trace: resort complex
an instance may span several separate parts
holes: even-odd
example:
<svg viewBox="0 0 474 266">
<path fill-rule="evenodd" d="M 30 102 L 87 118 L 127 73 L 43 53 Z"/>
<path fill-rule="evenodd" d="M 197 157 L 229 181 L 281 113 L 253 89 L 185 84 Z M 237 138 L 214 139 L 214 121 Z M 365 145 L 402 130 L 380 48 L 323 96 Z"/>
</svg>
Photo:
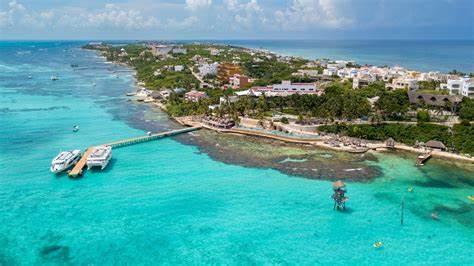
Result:
<svg viewBox="0 0 474 266">
<path fill-rule="evenodd" d="M 472 122 L 474 118 L 474 78 L 468 73 L 421 72 L 398 67 L 359 65 L 353 61 L 323 59 L 309 60 L 300 57 L 284 56 L 264 50 L 206 43 L 168 43 L 146 42 L 120 45 L 112 45 L 91 43 L 83 48 L 96 50 L 108 60 L 129 65 L 135 69 L 140 88 L 134 94 L 137 100 L 154 103 L 184 125 L 197 125 L 221 131 L 263 136 L 282 140 L 312 143 L 321 147 L 353 152 L 364 152 L 368 150 L 386 148 L 386 141 L 390 139 L 397 143 L 393 147 L 422 154 L 432 150 L 434 156 L 445 156 L 455 159 L 470 161 L 474 150 Z M 434 150 L 428 144 L 435 141 L 443 145 L 442 151 Z"/>
</svg>

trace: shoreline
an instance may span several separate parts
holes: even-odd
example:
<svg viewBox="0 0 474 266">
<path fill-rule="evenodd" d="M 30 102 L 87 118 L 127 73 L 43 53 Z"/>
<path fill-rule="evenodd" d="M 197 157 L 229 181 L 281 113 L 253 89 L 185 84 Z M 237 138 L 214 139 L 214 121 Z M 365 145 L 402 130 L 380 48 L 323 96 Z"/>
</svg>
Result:
<svg viewBox="0 0 474 266">
<path fill-rule="evenodd" d="M 282 141 L 287 143 L 311 145 L 315 147 L 338 152 L 356 153 L 379 152 L 387 151 L 390 148 L 387 148 L 384 142 L 376 141 L 371 141 L 372 143 L 368 144 L 366 149 L 362 151 L 356 151 L 348 147 L 337 147 L 324 143 L 324 139 L 312 139 L 292 138 L 288 136 L 280 136 L 273 134 L 246 130 L 236 129 L 226 130 L 214 128 L 206 125 L 203 123 L 190 121 L 185 117 L 175 117 L 168 114 L 166 106 L 162 103 L 156 100 L 152 102 L 142 102 L 142 103 L 160 108 L 172 120 L 183 126 L 201 126 L 205 129 L 211 130 L 218 133 L 235 134 L 266 138 L 274 140 Z M 431 151 L 431 157 L 441 159 L 460 160 L 460 163 L 474 164 L 474 158 L 443 151 Z M 418 154 L 423 154 L 430 150 L 422 148 L 417 148 L 401 143 L 396 143 L 392 149 Z M 135 72 L 134 79 L 135 88 L 138 88 L 138 83 L 140 83 L 136 75 L 136 69 L 125 63 L 113 61 L 109 61 L 97 51 L 96 51 L 106 62 L 110 62 L 130 69 Z M 258 50 L 257 49 L 242 47 L 243 49 Z M 358 139 L 361 140 L 367 141 L 364 139 Z"/>
<path fill-rule="evenodd" d="M 352 153 L 365 153 L 370 151 L 375 152 L 381 152 L 391 150 L 382 142 L 374 142 L 367 145 L 367 149 L 359 150 L 355 150 L 348 147 L 335 147 L 329 144 L 326 144 L 323 139 L 310 139 L 294 138 L 287 136 L 280 136 L 267 133 L 261 133 L 256 131 L 237 129 L 218 129 L 202 124 L 201 125 L 203 128 L 220 133 L 234 134 L 268 138 L 270 139 L 282 141 L 287 143 L 304 144 L 311 145 L 316 147 L 334 151 Z M 447 152 L 432 150 L 431 154 L 433 158 L 444 159 L 453 159 L 460 160 L 466 163 L 474 164 L 474 158 L 467 157 Z M 429 150 L 422 148 L 415 148 L 405 144 L 400 143 L 396 143 L 392 149 L 419 154 L 425 153 Z M 197 124 L 187 122 L 181 118 L 172 118 L 183 126 L 194 126 Z"/>
</svg>

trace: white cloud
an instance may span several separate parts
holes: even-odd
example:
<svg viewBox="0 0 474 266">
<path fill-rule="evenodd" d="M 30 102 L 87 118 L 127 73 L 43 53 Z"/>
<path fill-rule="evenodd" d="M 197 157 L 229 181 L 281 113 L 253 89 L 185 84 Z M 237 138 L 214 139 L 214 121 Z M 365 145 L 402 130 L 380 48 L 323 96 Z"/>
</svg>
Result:
<svg viewBox="0 0 474 266">
<path fill-rule="evenodd" d="M 118 5 L 114 4 L 106 4 L 103 9 L 95 10 L 90 10 L 81 8 L 50 10 L 45 10 L 40 12 L 36 12 L 28 9 L 16 1 L 11 1 L 8 6 L 8 10 L 4 12 L 0 12 L 0 27 L 20 27 L 43 28 L 56 27 L 74 29 L 80 28 L 107 29 L 132 29 L 136 30 L 141 29 L 151 29 L 160 27 L 159 21 L 153 16 L 145 16 L 140 11 L 122 8 Z"/>
<path fill-rule="evenodd" d="M 169 19 L 167 22 L 166 27 L 170 29 L 175 29 L 179 30 L 193 28 L 199 21 L 199 19 L 195 16 L 191 16 L 181 20 L 179 20 L 179 21 L 173 18 Z"/>
<path fill-rule="evenodd" d="M 118 6 L 114 4 L 106 4 L 104 10 L 90 13 L 86 12 L 81 14 L 84 19 L 80 25 L 83 27 L 104 28 L 113 28 L 136 29 L 148 29 L 161 26 L 156 18 L 152 16 L 144 16 L 140 11 L 123 9 Z"/>
<path fill-rule="evenodd" d="M 223 21 L 227 21 L 233 29 L 243 28 L 247 28 L 259 26 L 261 21 L 266 19 L 263 14 L 263 10 L 256 0 L 243 1 L 239 0 L 224 0 L 223 2 L 225 9 L 226 14 L 221 14 L 218 18 Z M 229 16 L 234 21 L 228 21 Z"/>
<path fill-rule="evenodd" d="M 186 0 L 186 7 L 189 9 L 194 10 L 205 7 L 208 7 L 212 5 L 212 0 Z"/>
<path fill-rule="evenodd" d="M 279 25 L 287 29 L 300 29 L 317 26 L 324 28 L 340 28 L 351 24 L 355 21 L 342 11 L 342 6 L 350 4 L 348 0 L 293 0 L 291 6 L 283 10 L 279 10 L 275 11 L 275 19 L 278 24 Z"/>
<path fill-rule="evenodd" d="M 21 11 L 25 10 L 24 6 L 16 1 L 17 0 L 14 0 L 8 3 L 10 4 L 8 5 L 10 9 L 10 11 L 14 10 L 15 11 Z"/>
</svg>

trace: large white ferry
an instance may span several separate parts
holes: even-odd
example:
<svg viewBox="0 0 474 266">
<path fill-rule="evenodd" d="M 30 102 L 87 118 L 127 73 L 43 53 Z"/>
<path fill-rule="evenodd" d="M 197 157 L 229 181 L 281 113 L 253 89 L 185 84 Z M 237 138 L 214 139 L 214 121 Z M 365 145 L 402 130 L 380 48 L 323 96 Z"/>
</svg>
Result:
<svg viewBox="0 0 474 266">
<path fill-rule="evenodd" d="M 74 150 L 70 151 L 64 151 L 59 153 L 52 161 L 50 170 L 54 173 L 58 173 L 66 170 L 73 166 L 73 165 L 77 163 L 81 156 L 81 151 L 79 150 Z"/>
<path fill-rule="evenodd" d="M 88 157 L 87 160 L 87 165 L 88 169 L 92 168 L 93 167 L 101 167 L 102 171 L 108 164 L 112 156 L 112 147 L 108 146 L 97 146 Z"/>
</svg>

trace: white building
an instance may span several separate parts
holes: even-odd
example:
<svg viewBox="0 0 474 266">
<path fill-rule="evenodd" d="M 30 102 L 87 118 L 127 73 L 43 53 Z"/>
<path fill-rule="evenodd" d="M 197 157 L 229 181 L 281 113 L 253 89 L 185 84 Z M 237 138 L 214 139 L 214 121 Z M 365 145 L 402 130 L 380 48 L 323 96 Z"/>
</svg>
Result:
<svg viewBox="0 0 474 266">
<path fill-rule="evenodd" d="M 418 81 L 417 79 L 409 78 L 396 78 L 395 80 L 394 78 L 391 84 L 386 84 L 387 89 L 388 88 L 395 89 L 404 89 L 415 90 L 419 88 Z"/>
<path fill-rule="evenodd" d="M 176 47 L 172 49 L 172 53 L 175 54 L 187 54 L 187 49 L 182 47 Z"/>
<path fill-rule="evenodd" d="M 172 49 L 172 47 L 164 45 L 151 45 L 150 48 L 153 55 L 157 57 L 160 56 L 166 56 Z"/>
<path fill-rule="evenodd" d="M 376 77 L 375 76 L 368 73 L 360 73 L 355 77 L 353 79 L 353 89 L 365 87 L 372 83 L 376 81 Z"/>
<path fill-rule="evenodd" d="M 210 55 L 215 56 L 216 56 L 220 55 L 221 51 L 221 50 L 214 48 L 210 48 Z"/>
<path fill-rule="evenodd" d="M 290 81 L 282 81 L 282 84 L 276 84 L 268 86 L 258 87 L 253 87 L 248 90 L 237 92 L 236 91 L 236 95 L 241 96 L 245 95 L 254 96 L 259 96 L 263 94 L 270 97 L 276 96 L 283 97 L 288 96 L 294 94 L 313 94 L 320 95 L 324 92 L 317 88 L 315 83 L 293 83 Z"/>
<path fill-rule="evenodd" d="M 296 72 L 291 74 L 294 76 L 307 77 L 315 77 L 319 76 L 319 74 L 318 70 L 311 70 L 305 69 L 301 69 Z"/>
<path fill-rule="evenodd" d="M 207 75 L 217 75 L 217 69 L 219 64 L 216 62 L 215 62 L 211 64 L 206 63 L 199 65 L 199 67 L 198 68 L 200 73 L 203 77 Z"/>
<path fill-rule="evenodd" d="M 337 70 L 337 76 L 344 79 L 345 78 L 352 78 L 356 77 L 359 73 L 359 70 L 354 68 L 342 68 Z"/>
<path fill-rule="evenodd" d="M 461 95 L 468 97 L 472 99 L 474 99 L 474 78 L 465 78 L 464 84 Z"/>
<path fill-rule="evenodd" d="M 448 79 L 446 84 L 441 84 L 441 89 L 445 89 L 448 90 L 451 95 L 460 95 L 471 98 L 474 98 L 474 78 L 470 78 L 466 76 L 467 77 L 461 77 L 452 79 L 452 78 Z"/>
<path fill-rule="evenodd" d="M 333 76 L 337 74 L 337 68 L 333 67 L 329 67 L 323 70 L 323 75 L 326 76 Z"/>
<path fill-rule="evenodd" d="M 464 78 L 460 78 L 456 79 L 448 79 L 446 85 L 446 89 L 450 91 L 448 92 L 452 95 L 460 95 L 464 86 Z"/>
<path fill-rule="evenodd" d="M 182 65 L 178 65 L 174 66 L 174 71 L 176 72 L 180 72 L 184 70 L 184 66 Z"/>
</svg>

